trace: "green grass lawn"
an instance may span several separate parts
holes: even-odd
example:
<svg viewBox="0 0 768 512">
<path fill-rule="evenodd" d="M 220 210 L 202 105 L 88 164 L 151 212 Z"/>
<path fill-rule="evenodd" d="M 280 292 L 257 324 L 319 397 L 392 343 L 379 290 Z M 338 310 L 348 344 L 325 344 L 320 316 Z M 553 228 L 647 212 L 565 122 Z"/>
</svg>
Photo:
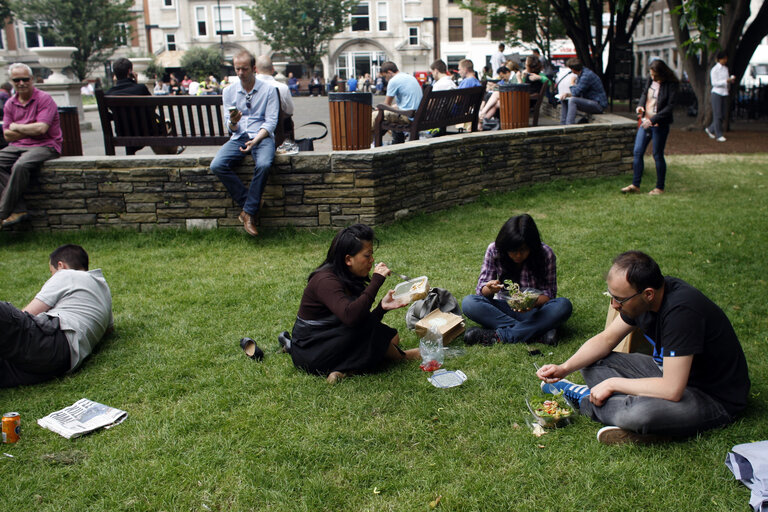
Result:
<svg viewBox="0 0 768 512">
<path fill-rule="evenodd" d="M 768 392 L 766 251 L 768 238 L 768 155 L 670 157 L 666 196 L 619 195 L 629 177 L 548 183 L 502 195 L 487 195 L 475 203 L 430 215 L 412 217 L 376 230 L 380 241 L 375 257 L 401 274 L 429 276 L 431 285 L 449 289 L 457 297 L 473 292 L 485 249 L 507 217 L 528 211 L 558 256 L 560 294 L 571 299 L 575 309 L 556 348 L 542 347 L 543 357 L 529 356 L 526 346 L 466 347 L 463 355 L 447 361 L 446 368 L 463 370 L 469 378 L 463 386 L 446 390 L 433 388 L 415 361 L 379 374 L 348 378 L 336 386 L 294 369 L 288 355 L 277 353 L 276 333 L 291 327 L 308 274 L 323 258 L 334 232 L 267 230 L 255 241 L 240 231 L 135 233 L 131 232 L 0 233 L 0 298 L 23 308 L 48 277 L 47 256 L 60 243 L 79 243 L 89 251 L 93 268 L 102 268 L 113 293 L 116 330 L 76 374 L 39 386 L 0 390 L 0 412 L 19 411 L 22 416 L 22 441 L 0 447 L 15 458 L 0 456 L 0 503 L 10 511 L 183 511 L 187 510 L 372 511 L 429 510 L 429 502 L 442 495 L 439 511 L 543 511 L 748 511 L 749 490 L 735 481 L 723 462 L 732 445 L 767 439 Z M 581 416 L 572 425 L 536 439 L 525 424 L 525 397 L 539 391 L 533 363 L 561 362 L 604 324 L 607 306 L 603 276 L 615 254 L 630 249 L 645 250 L 657 259 L 663 272 L 686 279 L 719 304 L 730 318 L 745 350 L 753 386 L 750 409 L 736 424 L 683 442 L 653 447 L 600 445 L 595 438 L 599 425 Z M 36 425 L 34 420 L 85 397 L 127 410 L 130 416 L 121 426 L 69 441 Z M 405 347 L 418 346 L 417 336 L 405 328 L 404 309 L 387 313 L 385 321 L 399 330 Z M 237 341 L 245 335 L 254 337 L 268 355 L 261 364 L 244 357 Z M 655 175 L 650 159 L 643 189 L 650 190 Z"/>
</svg>

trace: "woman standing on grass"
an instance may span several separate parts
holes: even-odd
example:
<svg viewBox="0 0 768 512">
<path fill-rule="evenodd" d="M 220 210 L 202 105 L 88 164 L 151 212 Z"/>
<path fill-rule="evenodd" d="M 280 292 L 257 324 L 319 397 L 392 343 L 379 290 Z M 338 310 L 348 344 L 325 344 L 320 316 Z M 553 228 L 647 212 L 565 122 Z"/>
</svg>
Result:
<svg viewBox="0 0 768 512">
<path fill-rule="evenodd" d="M 664 193 L 666 170 L 666 164 L 664 156 L 664 149 L 673 119 L 673 111 L 676 105 L 679 86 L 679 80 L 673 71 L 659 58 L 650 63 L 650 79 L 639 101 L 639 105 L 636 110 L 640 121 L 634 147 L 633 180 L 632 184 L 621 189 L 621 193 L 638 193 L 644 168 L 644 155 L 649 143 L 653 141 L 653 155 L 656 165 L 656 172 L 657 176 L 655 188 L 650 191 L 648 195 L 659 195 Z"/>
<path fill-rule="evenodd" d="M 496 238 L 487 248 L 475 294 L 464 297 L 462 307 L 464 314 L 470 319 L 482 325 L 482 328 L 470 328 L 465 335 L 465 343 L 491 345 L 499 342 L 514 343 L 531 341 L 552 344 L 556 343 L 556 328 L 570 317 L 572 310 L 571 302 L 566 298 L 556 298 L 557 287 L 556 260 L 553 250 L 541 241 L 539 232 L 531 215 L 523 214 L 511 218 L 503 225 Z M 519 284 L 521 289 L 534 288 L 541 292 L 533 307 L 525 311 L 514 311 L 507 302 L 509 295 L 502 283 L 506 280 Z"/>
<path fill-rule="evenodd" d="M 393 290 L 389 291 L 375 308 L 370 310 L 378 291 L 391 271 L 382 261 L 376 264 L 373 275 L 369 277 L 374 262 L 373 255 L 374 232 L 371 228 L 361 223 L 342 230 L 334 237 L 324 262 L 310 274 L 301 302 L 292 334 L 290 353 L 295 366 L 308 372 L 328 375 L 327 380 L 332 384 L 350 372 L 364 372 L 377 369 L 387 360 L 397 361 L 420 358 L 418 349 L 401 350 L 397 331 L 381 322 L 384 312 L 402 307 L 407 304 L 393 300 Z"/>
</svg>

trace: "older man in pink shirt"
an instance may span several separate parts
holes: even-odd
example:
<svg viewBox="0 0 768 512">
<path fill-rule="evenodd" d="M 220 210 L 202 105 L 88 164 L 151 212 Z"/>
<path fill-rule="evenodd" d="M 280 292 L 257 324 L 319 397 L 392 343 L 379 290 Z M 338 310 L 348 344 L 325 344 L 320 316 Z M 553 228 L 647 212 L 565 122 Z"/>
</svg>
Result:
<svg viewBox="0 0 768 512">
<path fill-rule="evenodd" d="M 23 194 L 30 180 L 32 173 L 38 171 L 44 161 L 60 156 L 63 140 L 57 106 L 49 94 L 36 89 L 31 69 L 26 64 L 14 63 L 9 66 L 10 77 L 16 92 L 5 104 L 3 119 L 4 136 L 9 145 L 0 151 L 0 216 L 3 228 L 19 223 L 28 217 Z"/>
</svg>

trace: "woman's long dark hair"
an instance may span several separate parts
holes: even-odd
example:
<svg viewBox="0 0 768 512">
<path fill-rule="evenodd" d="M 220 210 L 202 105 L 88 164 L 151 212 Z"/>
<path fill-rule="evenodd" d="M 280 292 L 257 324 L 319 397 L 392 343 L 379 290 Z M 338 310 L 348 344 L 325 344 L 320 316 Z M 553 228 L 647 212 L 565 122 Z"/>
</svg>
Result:
<svg viewBox="0 0 768 512">
<path fill-rule="evenodd" d="M 502 275 L 497 278 L 501 280 L 509 279 L 519 284 L 521 270 L 524 265 L 529 268 L 537 280 L 545 280 L 545 257 L 538 229 L 532 217 L 526 213 L 511 218 L 504 224 L 499 232 L 495 241 L 498 260 L 502 269 Z M 508 252 L 519 250 L 524 245 L 531 251 L 528 257 L 522 264 L 517 264 L 509 257 Z"/>
<path fill-rule="evenodd" d="M 666 64 L 663 60 L 659 59 L 655 59 L 650 63 L 649 68 L 655 72 L 659 78 L 661 83 L 662 82 L 679 83 L 679 80 L 674 71 L 670 68 Z"/>
<path fill-rule="evenodd" d="M 334 238 L 323 263 L 319 266 L 309 275 L 309 279 L 320 270 L 329 269 L 341 280 L 347 290 L 354 296 L 359 296 L 365 288 L 371 278 L 355 276 L 350 272 L 345 260 L 347 255 L 354 256 L 363 249 L 363 242 L 367 241 L 373 243 L 375 238 L 372 228 L 363 224 L 355 224 L 339 231 Z"/>
</svg>

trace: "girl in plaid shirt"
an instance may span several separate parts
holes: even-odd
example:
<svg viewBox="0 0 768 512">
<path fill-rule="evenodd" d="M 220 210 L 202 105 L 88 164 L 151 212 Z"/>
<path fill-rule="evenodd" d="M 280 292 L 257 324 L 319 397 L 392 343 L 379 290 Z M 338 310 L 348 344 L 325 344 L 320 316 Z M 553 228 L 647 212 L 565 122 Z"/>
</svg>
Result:
<svg viewBox="0 0 768 512">
<path fill-rule="evenodd" d="M 572 310 L 571 302 L 566 298 L 557 296 L 556 257 L 551 248 L 542 242 L 536 224 L 530 215 L 524 214 L 509 219 L 502 227 L 494 242 L 487 248 L 476 289 L 476 294 L 463 297 L 462 306 L 464 314 L 470 319 L 480 324 L 483 328 L 470 328 L 465 335 L 465 343 L 490 345 L 496 343 L 540 342 L 550 344 L 556 343 L 556 328 L 570 317 Z M 521 289 L 532 288 L 541 293 L 533 307 L 525 311 L 515 311 L 508 305 L 509 294 L 503 285 L 503 281 L 511 281 L 520 285 Z"/>
</svg>

